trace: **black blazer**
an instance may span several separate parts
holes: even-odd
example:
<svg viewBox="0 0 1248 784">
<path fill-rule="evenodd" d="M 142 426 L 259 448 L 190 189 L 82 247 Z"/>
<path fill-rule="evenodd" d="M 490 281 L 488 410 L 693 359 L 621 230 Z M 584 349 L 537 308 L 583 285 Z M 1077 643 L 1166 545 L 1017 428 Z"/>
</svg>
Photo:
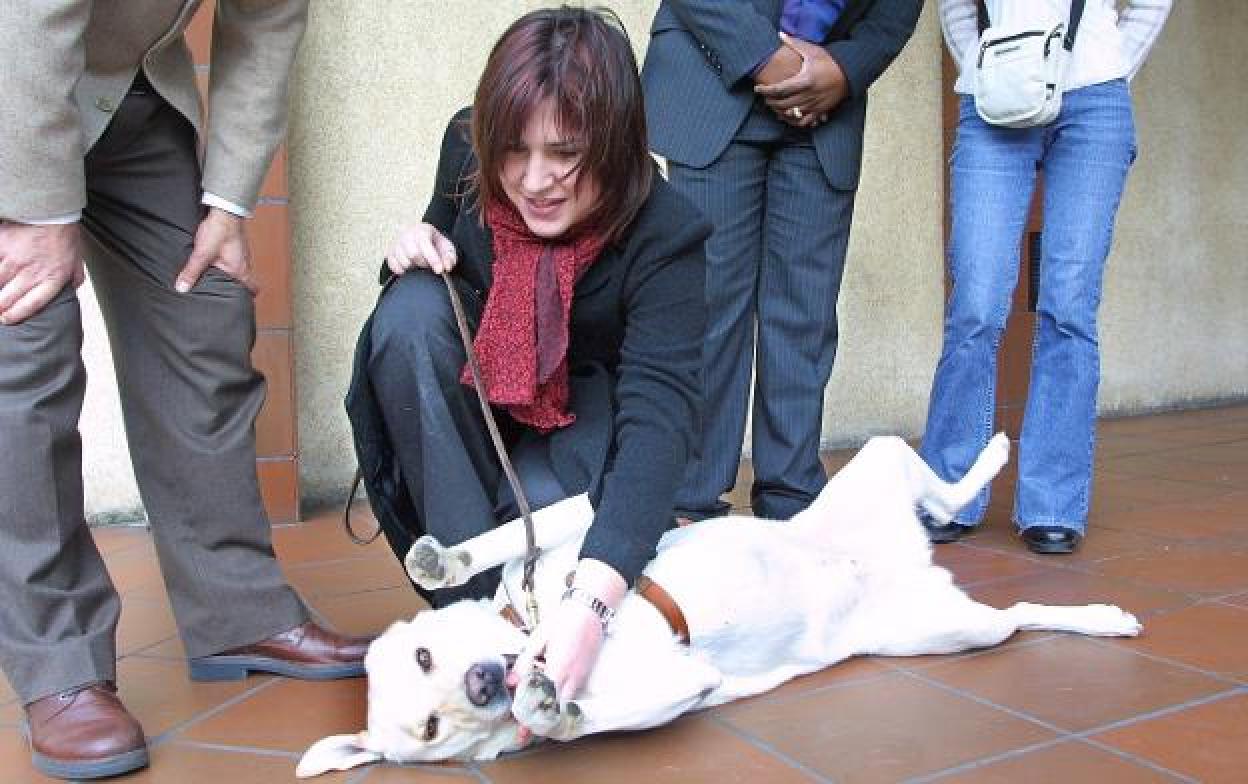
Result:
<svg viewBox="0 0 1248 784">
<path fill-rule="evenodd" d="M 658 539 L 671 523 L 674 497 L 700 428 L 700 355 L 705 322 L 705 241 L 711 230 L 701 215 L 656 173 L 650 196 L 622 239 L 608 247 L 575 285 L 570 320 L 568 357 L 574 425 L 552 433 L 549 450 L 556 475 L 569 494 L 589 490 L 597 514 L 581 554 L 611 564 L 630 584 L 653 555 Z M 484 302 L 492 282 L 492 239 L 473 200 L 464 196 L 464 179 L 477 165 L 467 137 L 468 109 L 456 114 L 444 136 L 433 196 L 424 217 L 456 245 L 458 261 L 453 273 L 465 295 Z M 366 323 L 357 350 L 355 369 L 346 402 L 365 484 L 379 524 L 411 530 L 415 518 L 365 372 L 371 327 Z M 390 276 L 383 266 L 383 286 Z"/>
<path fill-rule="evenodd" d="M 779 46 L 778 31 L 782 0 L 662 0 L 654 19 L 642 73 L 650 140 L 654 150 L 668 159 L 697 168 L 709 165 L 723 152 L 744 121 L 754 101 L 752 71 Z M 812 135 L 820 163 L 832 187 L 845 190 L 856 189 L 860 171 L 868 89 L 894 59 L 914 31 L 924 0 L 850 0 L 823 45 L 844 71 L 851 94 Z"/>
</svg>

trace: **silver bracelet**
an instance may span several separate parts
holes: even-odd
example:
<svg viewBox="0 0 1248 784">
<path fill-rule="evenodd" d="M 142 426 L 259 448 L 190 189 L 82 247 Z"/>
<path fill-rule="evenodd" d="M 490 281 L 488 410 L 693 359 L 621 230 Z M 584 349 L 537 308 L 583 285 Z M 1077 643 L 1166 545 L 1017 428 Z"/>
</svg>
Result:
<svg viewBox="0 0 1248 784">
<path fill-rule="evenodd" d="M 609 627 L 615 616 L 615 611 L 604 602 L 584 589 L 572 586 L 567 588 L 561 597 L 564 601 L 571 599 L 586 607 L 595 614 L 600 622 L 604 636 L 608 633 Z"/>
</svg>

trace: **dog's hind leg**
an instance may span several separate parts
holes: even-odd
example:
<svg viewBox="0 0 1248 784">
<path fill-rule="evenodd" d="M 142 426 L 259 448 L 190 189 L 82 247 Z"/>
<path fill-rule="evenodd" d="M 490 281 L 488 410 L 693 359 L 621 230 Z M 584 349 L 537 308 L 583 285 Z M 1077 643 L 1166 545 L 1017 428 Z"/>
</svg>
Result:
<svg viewBox="0 0 1248 784">
<path fill-rule="evenodd" d="M 1020 603 L 1006 609 L 998 609 L 972 600 L 943 575 L 933 571 L 935 580 L 881 597 L 864 606 L 857 615 L 854 631 L 860 652 L 894 656 L 955 653 L 999 644 L 1020 630 L 1050 630 L 1102 636 L 1135 636 L 1141 628 L 1134 616 L 1111 605 L 1053 606 Z"/>
<path fill-rule="evenodd" d="M 430 535 L 423 536 L 412 545 L 404 561 L 407 573 L 415 583 L 428 590 L 460 585 L 477 574 L 510 561 L 523 558 L 526 552 L 526 533 L 523 518 L 506 523 L 455 546 L 445 547 Z M 584 493 L 551 505 L 533 513 L 536 546 L 544 552 L 585 534 L 592 522 L 594 511 Z"/>
<path fill-rule="evenodd" d="M 1136 636 L 1143 627 L 1134 616 L 1114 605 L 1098 604 L 1070 606 L 1038 605 L 1024 602 L 1016 604 L 1004 611 L 1010 615 L 1020 630 L 1048 630 L 1069 632 L 1093 636 Z"/>
</svg>

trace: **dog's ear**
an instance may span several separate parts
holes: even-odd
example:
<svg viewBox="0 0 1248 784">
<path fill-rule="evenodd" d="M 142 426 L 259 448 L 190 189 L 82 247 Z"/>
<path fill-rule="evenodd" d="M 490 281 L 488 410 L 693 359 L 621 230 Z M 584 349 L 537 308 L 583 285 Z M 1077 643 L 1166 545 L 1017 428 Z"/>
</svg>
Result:
<svg viewBox="0 0 1248 784">
<path fill-rule="evenodd" d="M 367 749 L 367 732 L 362 732 L 352 735 L 337 735 L 326 737 L 315 743 L 305 751 L 296 768 L 296 778 L 312 777 L 333 770 L 345 770 L 361 765 L 379 761 L 383 758 L 382 754 Z"/>
</svg>

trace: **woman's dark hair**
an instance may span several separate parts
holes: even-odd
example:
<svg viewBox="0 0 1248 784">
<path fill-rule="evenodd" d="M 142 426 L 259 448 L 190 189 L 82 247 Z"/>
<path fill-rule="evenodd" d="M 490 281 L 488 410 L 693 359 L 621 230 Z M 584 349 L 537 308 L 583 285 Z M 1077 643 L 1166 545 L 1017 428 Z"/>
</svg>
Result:
<svg viewBox="0 0 1248 784">
<path fill-rule="evenodd" d="M 578 169 L 597 183 L 601 195 L 586 221 L 608 242 L 617 241 L 649 195 L 654 169 L 648 150 L 642 90 L 632 49 L 619 18 L 609 9 L 584 9 L 566 6 L 530 12 L 512 24 L 493 47 L 477 88 L 471 126 L 472 145 L 480 165 L 473 182 L 484 213 L 488 205 L 508 201 L 499 178 L 505 154 L 522 135 L 540 103 L 552 98 L 556 125 L 562 133 L 579 142 L 585 152 Z"/>
</svg>

